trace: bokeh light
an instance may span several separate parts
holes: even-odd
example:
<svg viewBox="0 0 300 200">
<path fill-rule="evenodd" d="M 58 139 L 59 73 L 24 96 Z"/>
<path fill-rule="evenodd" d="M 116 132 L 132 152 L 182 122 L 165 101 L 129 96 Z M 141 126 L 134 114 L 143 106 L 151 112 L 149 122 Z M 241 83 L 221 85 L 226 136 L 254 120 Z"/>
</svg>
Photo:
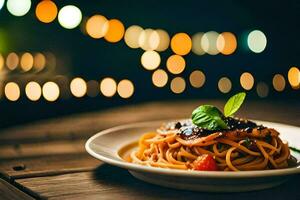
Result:
<svg viewBox="0 0 300 200">
<path fill-rule="evenodd" d="M 4 66 L 5 61 L 3 56 L 2 55 L 1 53 L 0 55 L 0 70 L 2 70 Z"/>
<path fill-rule="evenodd" d="M 99 84 L 98 82 L 94 80 L 91 80 L 87 82 L 87 95 L 90 97 L 96 97 L 98 95 L 99 91 Z"/>
<path fill-rule="evenodd" d="M 33 56 L 29 53 L 27 52 L 25 53 L 21 56 L 20 65 L 23 71 L 25 71 L 25 72 L 30 70 L 33 66 L 34 60 Z"/>
<path fill-rule="evenodd" d="M 142 49 L 147 50 L 153 50 L 157 48 L 159 44 L 159 36 L 157 32 L 155 30 L 151 29 L 146 29 L 142 31 L 139 36 L 139 45 Z"/>
<path fill-rule="evenodd" d="M 168 80 L 168 76 L 166 72 L 164 70 L 160 69 L 156 70 L 152 75 L 152 83 L 157 87 L 163 87 L 167 84 Z"/>
<path fill-rule="evenodd" d="M 251 90 L 254 84 L 254 78 L 251 73 L 248 72 L 244 72 L 240 77 L 240 83 L 242 87 L 246 90 Z"/>
<path fill-rule="evenodd" d="M 60 9 L 59 13 L 58 14 L 58 20 L 61 26 L 67 29 L 72 29 L 78 26 L 80 23 L 82 19 L 82 14 L 79 8 L 73 5 L 67 5 Z"/>
<path fill-rule="evenodd" d="M 81 78 L 77 77 L 73 79 L 70 84 L 70 90 L 71 92 L 74 96 L 79 98 L 84 96 L 86 94 L 87 90 L 87 86 L 86 81 Z"/>
<path fill-rule="evenodd" d="M 6 98 L 11 101 L 17 101 L 19 99 L 20 95 L 20 89 L 17 83 L 13 82 L 8 82 L 5 86 L 4 91 Z"/>
<path fill-rule="evenodd" d="M 164 51 L 168 48 L 170 43 L 170 39 L 169 35 L 166 31 L 161 29 L 157 29 L 156 31 L 159 37 L 159 42 L 156 48 L 155 49 L 155 50 L 160 51 Z"/>
<path fill-rule="evenodd" d="M 5 0 L 0 0 L 0 10 L 1 10 L 5 2 Z"/>
<path fill-rule="evenodd" d="M 202 47 L 201 42 L 202 38 L 204 33 L 200 32 L 195 34 L 192 36 L 192 50 L 195 54 L 200 55 L 204 55 L 205 53 L 205 52 Z"/>
<path fill-rule="evenodd" d="M 53 82 L 49 81 L 51 82 L 47 82 L 43 85 L 42 90 L 43 97 L 48 101 L 52 102 L 57 100 L 60 94 L 60 90 L 57 84 Z"/>
<path fill-rule="evenodd" d="M 132 96 L 134 92 L 134 86 L 132 82 L 130 80 L 124 79 L 119 82 L 117 87 L 117 91 L 120 97 L 124 98 L 128 98 Z"/>
<path fill-rule="evenodd" d="M 9 54 L 8 55 L 6 59 L 6 65 L 8 69 L 12 70 L 16 69 L 19 63 L 19 58 L 17 54 L 13 52 L 12 52 Z"/>
<path fill-rule="evenodd" d="M 143 28 L 139 26 L 135 25 L 128 27 L 126 30 L 124 37 L 125 43 L 131 48 L 139 48 L 139 38 L 142 32 L 143 32 Z"/>
<path fill-rule="evenodd" d="M 261 53 L 266 47 L 267 43 L 267 39 L 265 35 L 262 31 L 258 30 L 253 30 L 255 31 L 250 32 L 247 39 L 247 42 L 249 49 L 255 53 Z"/>
<path fill-rule="evenodd" d="M 222 93 L 226 93 L 230 92 L 231 88 L 232 88 L 232 84 L 229 78 L 226 77 L 222 77 L 218 82 L 218 88 Z"/>
<path fill-rule="evenodd" d="M 46 64 L 46 60 L 45 56 L 41 53 L 36 53 L 34 56 L 34 61 L 33 65 L 34 67 L 37 71 L 41 71 L 45 66 Z"/>
<path fill-rule="evenodd" d="M 178 33 L 174 35 L 171 40 L 171 48 L 175 54 L 182 55 L 186 55 L 191 51 L 192 45 L 192 41 L 188 34 L 184 33 Z"/>
<path fill-rule="evenodd" d="M 283 91 L 285 88 L 286 82 L 284 76 L 280 74 L 275 74 L 272 81 L 274 89 L 279 92 Z"/>
<path fill-rule="evenodd" d="M 87 20 L 86 25 L 86 30 L 87 34 L 93 38 L 98 39 L 104 37 L 108 30 L 108 21 L 105 16 L 99 15 L 94 15 Z"/>
<path fill-rule="evenodd" d="M 219 51 L 217 47 L 217 40 L 219 36 L 219 34 L 217 32 L 213 31 L 209 31 L 204 34 L 201 39 L 201 45 L 203 50 L 207 53 L 211 55 L 215 55 L 219 53 Z"/>
<path fill-rule="evenodd" d="M 234 34 L 230 32 L 224 32 L 220 34 L 217 39 L 217 47 L 218 51 L 225 55 L 229 55 L 233 53 L 234 53 L 237 48 L 237 40 Z"/>
<path fill-rule="evenodd" d="M 193 87 L 198 88 L 202 87 L 204 84 L 206 79 L 205 75 L 202 71 L 198 70 L 193 71 L 190 75 L 189 78 L 189 80 L 190 82 Z"/>
<path fill-rule="evenodd" d="M 26 96 L 32 101 L 36 101 L 39 100 L 42 94 L 42 91 L 41 86 L 36 82 L 32 81 L 28 83 L 27 82 L 25 89 Z"/>
<path fill-rule="evenodd" d="M 114 43 L 120 41 L 123 37 L 125 30 L 124 26 L 122 22 L 116 19 L 112 19 L 107 22 L 108 24 L 108 28 L 107 32 L 104 37 L 108 42 L 110 42 Z"/>
<path fill-rule="evenodd" d="M 291 67 L 288 72 L 288 79 L 290 84 L 293 89 L 299 89 L 300 87 L 300 72 L 298 68 L 296 67 Z"/>
<path fill-rule="evenodd" d="M 185 68 L 186 64 L 186 63 L 183 57 L 179 55 L 173 55 L 171 56 L 167 59 L 167 63 L 166 63 L 168 71 L 172 73 L 173 74 L 179 74 L 183 72 Z"/>
<path fill-rule="evenodd" d="M 269 88 L 267 84 L 263 82 L 259 82 L 257 85 L 256 90 L 259 97 L 263 98 L 267 97 L 269 92 Z"/>
<path fill-rule="evenodd" d="M 30 10 L 31 4 L 31 0 L 7 0 L 7 8 L 10 13 L 15 16 L 24 16 Z"/>
<path fill-rule="evenodd" d="M 56 16 L 57 16 L 57 12 L 58 12 L 56 4 L 53 1 L 49 0 L 43 0 L 38 3 L 38 4 L 35 11 L 37 19 L 42 22 L 45 23 L 49 23 L 55 20 Z"/>
<path fill-rule="evenodd" d="M 174 77 L 176 78 L 172 79 L 170 86 L 171 91 L 176 94 L 180 94 L 181 93 L 185 90 L 186 86 L 185 80 L 181 77 Z"/>
<path fill-rule="evenodd" d="M 157 68 L 160 64 L 161 60 L 160 56 L 157 52 L 153 51 L 145 51 L 142 56 L 141 58 L 141 62 L 144 68 L 148 70 L 153 70 Z"/>
<path fill-rule="evenodd" d="M 103 95 L 107 97 L 113 97 L 117 90 L 117 86 L 116 82 L 113 78 L 107 77 L 103 79 L 100 83 L 100 90 Z"/>
</svg>

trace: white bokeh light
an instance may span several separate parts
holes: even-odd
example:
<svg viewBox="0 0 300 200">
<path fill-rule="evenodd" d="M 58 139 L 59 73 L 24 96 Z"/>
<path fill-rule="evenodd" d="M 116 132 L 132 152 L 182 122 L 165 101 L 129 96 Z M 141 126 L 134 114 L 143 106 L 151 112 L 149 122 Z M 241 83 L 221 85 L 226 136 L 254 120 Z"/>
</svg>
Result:
<svg viewBox="0 0 300 200">
<path fill-rule="evenodd" d="M 58 16 L 58 20 L 61 26 L 67 29 L 72 29 L 78 26 L 80 23 L 82 19 L 82 14 L 80 10 L 80 9 L 73 5 L 67 5 L 60 9 Z"/>
<path fill-rule="evenodd" d="M 267 43 L 267 39 L 264 33 L 258 30 L 253 30 L 255 31 L 250 32 L 247 39 L 247 42 L 249 49 L 255 53 L 261 53 L 266 47 Z"/>
<path fill-rule="evenodd" d="M 0 10 L 1 10 L 3 6 L 5 1 L 4 0 L 0 0 Z"/>
<path fill-rule="evenodd" d="M 31 4 L 31 0 L 8 0 L 6 5 L 8 10 L 12 15 L 17 16 L 24 16 L 30 10 Z M 0 3 L 0 7 L 2 7 L 1 5 L 1 1 Z"/>
</svg>

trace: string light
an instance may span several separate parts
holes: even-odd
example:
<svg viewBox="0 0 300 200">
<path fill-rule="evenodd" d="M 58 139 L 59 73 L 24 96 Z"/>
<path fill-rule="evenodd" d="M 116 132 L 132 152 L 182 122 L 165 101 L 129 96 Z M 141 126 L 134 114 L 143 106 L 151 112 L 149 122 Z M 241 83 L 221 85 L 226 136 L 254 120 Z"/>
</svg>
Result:
<svg viewBox="0 0 300 200">
<path fill-rule="evenodd" d="M 86 30 L 87 34 L 93 38 L 98 39 L 104 37 L 108 30 L 108 25 L 110 24 L 106 23 L 109 21 L 104 16 L 100 15 L 94 15 L 87 20 L 86 25 Z"/>
<path fill-rule="evenodd" d="M 8 68 L 8 69 L 12 70 L 16 69 L 19 63 L 19 58 L 17 54 L 13 52 L 9 54 L 8 55 L 6 59 L 6 65 Z"/>
<path fill-rule="evenodd" d="M 42 94 L 41 86 L 36 82 L 32 81 L 28 83 L 27 82 L 25 89 L 26 96 L 32 101 L 36 101 L 39 100 Z"/>
<path fill-rule="evenodd" d="M 77 77 L 73 79 L 70 84 L 70 90 L 71 92 L 74 96 L 79 98 L 84 96 L 86 94 L 87 90 L 87 86 L 86 82 L 81 78 Z"/>
<path fill-rule="evenodd" d="M 36 53 L 34 57 L 34 61 L 33 66 L 37 71 L 41 71 L 45 66 L 46 64 L 46 60 L 45 56 L 41 53 Z"/>
<path fill-rule="evenodd" d="M 218 33 L 214 31 L 211 31 L 204 34 L 201 39 L 201 45 L 203 50 L 207 53 L 211 55 L 215 55 L 219 53 L 219 51 L 217 47 L 217 40 L 219 36 L 219 34 Z"/>
<path fill-rule="evenodd" d="M 161 61 L 160 55 L 157 52 L 153 51 L 147 51 L 145 52 L 144 52 L 141 58 L 141 62 L 144 68 L 148 70 L 152 70 L 156 69 L 159 65 Z"/>
<path fill-rule="evenodd" d="M 5 61 L 4 60 L 4 56 L 3 58 L 2 54 L 0 54 L 0 70 L 2 70 L 4 66 Z"/>
<path fill-rule="evenodd" d="M 199 88 L 203 86 L 205 82 L 206 79 L 204 74 L 203 72 L 199 70 L 194 70 L 196 71 L 193 71 L 190 75 L 189 79 L 192 86 L 196 88 Z"/>
<path fill-rule="evenodd" d="M 240 77 L 240 83 L 242 87 L 246 90 L 251 90 L 254 84 L 254 78 L 251 73 L 248 72 L 244 72 Z"/>
<path fill-rule="evenodd" d="M 265 35 L 262 31 L 258 30 L 253 30 L 255 31 L 250 32 L 248 36 L 247 41 L 249 49 L 255 53 L 261 53 L 266 47 L 267 43 L 267 39 Z"/>
<path fill-rule="evenodd" d="M 82 14 L 79 8 L 73 5 L 67 5 L 60 9 L 60 10 L 58 14 L 58 20 L 61 26 L 67 29 L 73 29 L 79 25 L 82 19 Z"/>
<path fill-rule="evenodd" d="M 170 56 L 167 60 L 167 63 L 166 63 L 168 71 L 172 73 L 173 74 L 179 74 L 183 72 L 185 68 L 186 63 L 183 57 L 178 55 L 174 55 Z"/>
<path fill-rule="evenodd" d="M 17 83 L 11 82 L 10 82 L 6 84 L 4 90 L 5 95 L 8 100 L 13 101 L 17 101 L 19 99 L 20 95 L 20 89 Z"/>
<path fill-rule="evenodd" d="M 111 97 L 114 96 L 117 90 L 117 85 L 115 80 L 109 77 L 108 77 L 106 78 L 105 78 L 101 81 L 100 86 L 100 90 L 103 95 L 107 97 Z"/>
<path fill-rule="evenodd" d="M 90 97 L 96 97 L 98 94 L 98 90 L 99 86 L 98 82 L 94 80 L 91 80 L 87 82 L 87 95 Z"/>
<path fill-rule="evenodd" d="M 220 34 L 217 39 L 217 44 L 216 44 L 218 51 L 225 55 L 229 55 L 235 52 L 235 51 L 237 47 L 237 42 L 236 38 L 234 34 L 229 32 L 224 32 Z"/>
<path fill-rule="evenodd" d="M 200 55 L 204 55 L 205 53 L 205 52 L 202 47 L 201 42 L 202 38 L 204 33 L 200 32 L 195 34 L 192 36 L 192 50 L 195 54 Z"/>
<path fill-rule="evenodd" d="M 144 50 L 153 50 L 157 48 L 159 44 L 159 36 L 157 32 L 155 30 L 151 29 L 146 29 L 142 31 L 139 37 L 139 46 Z"/>
<path fill-rule="evenodd" d="M 134 91 L 134 86 L 132 82 L 130 80 L 124 79 L 125 80 L 121 80 L 118 85 L 117 88 L 118 93 L 120 97 L 125 98 L 129 98 L 133 95 Z"/>
<path fill-rule="evenodd" d="M 168 48 L 170 43 L 170 39 L 169 35 L 166 31 L 161 29 L 157 29 L 156 32 L 158 34 L 159 38 L 159 42 L 156 48 L 155 49 L 155 50 L 160 51 L 164 51 Z"/>
<path fill-rule="evenodd" d="M 123 23 L 120 21 L 116 19 L 112 19 L 108 21 L 108 28 L 107 32 L 104 37 L 108 42 L 114 43 L 120 41 L 123 37 L 125 29 Z"/>
<path fill-rule="evenodd" d="M 25 53 L 21 56 L 20 65 L 23 70 L 24 72 L 25 70 L 25 72 L 30 70 L 33 66 L 33 64 L 34 60 L 32 55 L 29 53 L 27 52 Z"/>
<path fill-rule="evenodd" d="M 231 88 L 232 88 L 232 84 L 229 78 L 226 77 L 222 77 L 218 82 L 218 88 L 222 93 L 226 93 L 230 92 Z"/>
<path fill-rule="evenodd" d="M 272 81 L 274 89 L 279 92 L 283 91 L 285 88 L 286 82 L 284 76 L 280 74 L 275 74 Z"/>
<path fill-rule="evenodd" d="M 171 40 L 171 48 L 175 54 L 181 55 L 185 55 L 189 53 L 190 52 L 192 47 L 192 43 L 191 39 L 188 34 L 184 33 L 178 33 L 174 35 Z"/>
<path fill-rule="evenodd" d="M 172 79 L 170 86 L 171 91 L 176 94 L 180 94 L 181 93 L 185 90 L 186 86 L 185 80 L 181 77 L 174 77 L 176 78 Z"/>
<path fill-rule="evenodd" d="M 15 16 L 19 16 L 17 17 L 23 16 L 28 13 L 29 9 L 30 11 L 31 4 L 31 0 L 7 0 L 7 8 L 10 13 Z"/>
<path fill-rule="evenodd" d="M 259 82 L 257 85 L 256 90 L 259 97 L 263 98 L 267 97 L 269 92 L 269 88 L 267 84 L 263 82 Z"/>
<path fill-rule="evenodd" d="M 55 20 L 56 16 L 57 16 L 57 12 L 58 12 L 56 4 L 53 1 L 49 0 L 43 0 L 38 3 L 38 4 L 35 11 L 37 19 L 42 22 L 45 23 L 49 23 Z"/>
<path fill-rule="evenodd" d="M 139 42 L 139 38 L 142 32 L 143 32 L 143 28 L 139 27 L 141 26 L 134 25 L 129 27 L 128 27 L 125 33 L 124 38 L 126 44 L 131 48 L 138 48 L 140 47 Z"/>
<path fill-rule="evenodd" d="M 48 101 L 53 102 L 57 100 L 60 94 L 60 90 L 57 84 L 56 83 L 49 81 L 51 82 L 47 82 L 43 85 L 42 90 L 43 97 Z"/>
<path fill-rule="evenodd" d="M 291 67 L 288 72 L 288 79 L 290 84 L 293 89 L 299 89 L 300 87 L 300 72 L 298 68 L 296 67 Z"/>
<path fill-rule="evenodd" d="M 152 83 L 157 87 L 163 87 L 167 84 L 168 80 L 168 76 L 166 72 L 164 70 L 160 69 L 156 70 L 152 75 Z"/>
</svg>

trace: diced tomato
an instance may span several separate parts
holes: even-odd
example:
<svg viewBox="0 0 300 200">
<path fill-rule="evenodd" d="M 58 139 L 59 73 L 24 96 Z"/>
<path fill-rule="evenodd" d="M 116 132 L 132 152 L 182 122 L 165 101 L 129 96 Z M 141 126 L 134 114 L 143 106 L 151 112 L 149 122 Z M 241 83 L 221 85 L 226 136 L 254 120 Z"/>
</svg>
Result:
<svg viewBox="0 0 300 200">
<path fill-rule="evenodd" d="M 212 156 L 208 154 L 203 154 L 194 161 L 194 168 L 195 170 L 206 171 L 216 171 L 218 170 L 216 162 L 213 157 L 214 156 Z"/>
</svg>

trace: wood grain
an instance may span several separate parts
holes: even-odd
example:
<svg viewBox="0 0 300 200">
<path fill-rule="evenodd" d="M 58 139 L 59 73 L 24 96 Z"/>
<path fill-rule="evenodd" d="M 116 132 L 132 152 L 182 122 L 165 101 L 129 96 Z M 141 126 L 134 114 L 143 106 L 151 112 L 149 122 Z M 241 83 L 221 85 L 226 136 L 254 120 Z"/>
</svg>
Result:
<svg viewBox="0 0 300 200">
<path fill-rule="evenodd" d="M 4 180 L 0 178 L 0 199 L 3 200 L 21 200 L 19 199 L 26 200 L 32 200 L 35 199 L 26 194 L 20 190 L 8 183 Z"/>
<path fill-rule="evenodd" d="M 253 199 L 257 200 L 262 199 L 264 200 L 269 199 L 300 199 L 300 195 L 298 187 L 300 176 L 298 175 L 288 182 L 276 188 L 261 191 L 242 193 L 205 193 L 185 191 L 170 189 L 149 184 L 140 181 L 134 178 L 125 170 L 107 165 L 103 165 L 91 172 L 75 173 L 55 176 L 21 179 L 17 179 L 16 182 L 26 188 L 27 190 L 34 191 L 37 196 L 40 197 L 52 199 L 147 199 L 224 199 L 228 200 L 237 199 Z"/>
</svg>

